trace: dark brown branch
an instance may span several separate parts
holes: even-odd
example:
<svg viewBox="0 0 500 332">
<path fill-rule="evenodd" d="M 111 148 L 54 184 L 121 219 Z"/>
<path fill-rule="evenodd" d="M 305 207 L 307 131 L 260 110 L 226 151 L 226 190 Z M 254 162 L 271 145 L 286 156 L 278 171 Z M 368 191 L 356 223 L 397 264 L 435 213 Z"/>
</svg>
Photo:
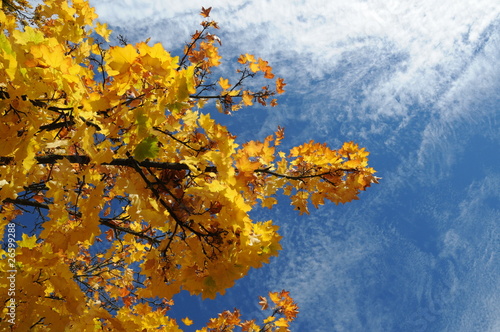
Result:
<svg viewBox="0 0 500 332">
<path fill-rule="evenodd" d="M 64 159 L 68 160 L 71 163 L 84 165 L 92 163 L 89 156 L 70 155 L 47 155 L 45 156 L 41 156 L 35 157 L 38 164 L 55 164 Z M 185 170 L 189 170 L 188 165 L 180 163 L 158 162 L 151 161 L 145 160 L 147 161 L 138 162 L 139 166 L 144 167 L 148 167 L 160 169 Z M 115 159 L 108 163 L 101 163 L 101 165 L 135 167 L 135 160 L 129 158 L 127 159 Z M 7 165 L 14 161 L 14 157 L 0 157 L 0 166 Z M 213 166 L 205 168 L 204 172 L 212 172 L 216 173 L 217 169 Z"/>
<path fill-rule="evenodd" d="M 34 201 L 29 200 L 27 199 L 23 199 L 17 198 L 15 199 L 8 198 L 4 199 L 3 203 L 11 203 L 16 205 L 29 206 L 42 209 L 49 209 L 49 206 L 45 204 Z"/>
<path fill-rule="evenodd" d="M 181 140 L 177 138 L 172 134 L 168 132 L 164 131 L 157 127 L 153 127 L 153 129 L 162 133 L 168 136 L 179 143 L 194 151 L 198 153 L 204 150 L 204 147 L 199 148 L 197 149 L 189 145 L 188 143 Z"/>
<path fill-rule="evenodd" d="M 152 244 L 154 244 L 159 245 L 161 241 L 156 238 L 150 236 L 145 234 L 144 232 L 138 232 L 134 231 L 129 228 L 122 227 L 112 222 L 114 219 L 101 218 L 99 221 L 101 224 L 118 231 L 120 231 L 131 234 L 136 236 L 147 240 Z"/>
<path fill-rule="evenodd" d="M 72 115 L 70 120 L 68 120 L 60 122 L 55 122 L 45 125 L 40 126 L 39 131 L 47 131 L 68 127 L 75 125 L 75 120 L 74 122 Z M 87 126 L 91 126 L 95 128 L 98 132 L 102 129 L 96 124 L 92 123 L 92 122 L 87 120 L 82 117 L 80 117 L 84 122 Z"/>
<path fill-rule="evenodd" d="M 256 173 L 263 173 L 275 176 L 292 180 L 303 180 L 308 178 L 321 177 L 323 180 L 323 176 L 333 174 L 331 173 L 341 172 L 354 173 L 359 171 L 359 170 L 351 168 L 352 169 L 336 169 L 331 171 L 320 173 L 305 175 L 300 175 L 294 176 L 277 173 L 269 170 L 269 168 L 265 168 L 267 169 L 257 169 L 253 171 Z"/>
<path fill-rule="evenodd" d="M 178 72 L 185 64 L 185 60 L 186 61 L 191 51 L 196 44 L 199 40 L 203 40 L 205 38 L 204 34 L 205 32 L 209 27 L 209 25 L 205 26 L 204 25 L 202 31 L 198 33 L 198 31 L 196 32 L 197 34 L 196 38 L 188 45 L 182 58 L 177 69 Z"/>
<path fill-rule="evenodd" d="M 194 229 L 188 225 L 179 217 L 171 206 L 165 202 L 165 201 L 161 196 L 159 192 L 155 188 L 152 182 L 147 178 L 146 174 L 142 171 L 140 163 L 138 162 L 129 155 L 130 162 L 131 161 L 136 172 L 140 175 L 147 187 L 152 193 L 155 198 L 166 210 L 169 214 L 174 220 L 176 224 L 177 224 L 182 228 L 186 228 L 194 234 L 200 237 L 209 236 L 213 234 L 205 234 L 198 231 Z M 172 195 L 172 197 L 175 201 L 176 197 Z"/>
<path fill-rule="evenodd" d="M 162 249 L 162 255 L 165 256 L 166 256 L 166 253 L 169 249 L 172 242 L 174 238 L 177 234 L 178 229 L 179 225 L 179 224 L 176 223 L 173 231 L 169 238 L 167 243 L 164 249 Z"/>
<path fill-rule="evenodd" d="M 135 168 L 136 166 L 160 169 L 183 170 L 189 170 L 188 165 L 181 163 L 159 162 L 151 161 L 147 160 L 139 162 L 132 158 L 128 158 L 126 159 L 115 159 L 108 163 L 103 163 L 100 165 L 115 166 L 123 166 Z M 60 160 L 65 159 L 72 163 L 84 165 L 92 163 L 89 156 L 70 155 L 49 155 L 45 156 L 38 156 L 36 159 L 38 164 L 57 164 Z M 354 168 L 344 169 L 337 169 L 330 171 L 321 173 L 306 175 L 300 175 L 294 176 L 273 172 L 268 168 L 263 169 L 257 169 L 253 171 L 256 173 L 263 173 L 292 180 L 298 180 L 316 177 L 322 177 L 326 175 L 332 174 L 332 172 L 345 172 L 352 173 L 360 171 Z M 14 161 L 14 157 L 0 157 L 0 166 L 9 164 Z M 209 166 L 205 168 L 204 172 L 208 172 L 217 173 L 217 167 L 213 166 Z"/>
</svg>

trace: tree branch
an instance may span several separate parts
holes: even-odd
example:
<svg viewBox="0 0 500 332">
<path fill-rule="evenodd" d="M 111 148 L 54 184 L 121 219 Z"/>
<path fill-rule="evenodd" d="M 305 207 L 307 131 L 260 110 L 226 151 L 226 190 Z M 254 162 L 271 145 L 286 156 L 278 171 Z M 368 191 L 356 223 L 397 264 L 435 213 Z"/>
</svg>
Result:
<svg viewBox="0 0 500 332">
<path fill-rule="evenodd" d="M 157 238 L 155 238 L 145 234 L 144 232 L 137 232 L 132 230 L 132 229 L 120 226 L 112 222 L 112 221 L 117 219 L 107 218 L 100 218 L 99 222 L 103 225 L 113 229 L 119 231 L 131 234 L 146 240 L 152 244 L 159 245 L 161 241 Z M 17 205 L 29 206 L 47 210 L 50 209 L 49 205 L 25 199 L 16 198 L 16 199 L 7 198 L 3 200 L 3 203 L 11 203 Z"/>
<path fill-rule="evenodd" d="M 294 176 L 283 174 L 278 173 L 271 171 L 267 168 L 265 169 L 257 169 L 253 171 L 256 173 L 263 173 L 275 176 L 292 180 L 302 180 L 308 178 L 320 177 L 323 178 L 323 176 L 338 172 L 342 172 L 353 173 L 360 171 L 358 170 L 353 168 L 347 169 L 341 169 L 341 168 L 333 170 L 327 172 L 305 175 L 300 175 Z"/>
<path fill-rule="evenodd" d="M 102 163 L 99 165 L 116 166 L 125 166 L 134 168 L 136 162 L 142 167 L 148 167 L 160 169 L 185 170 L 189 170 L 188 165 L 181 163 L 157 162 L 146 160 L 147 161 L 138 162 L 133 159 L 127 158 L 129 159 L 114 159 L 108 163 Z M 84 165 L 92 163 L 90 157 L 81 155 L 52 155 L 40 156 L 35 157 L 38 164 L 57 164 L 60 160 L 65 159 L 72 163 Z M 0 157 L 0 166 L 8 165 L 14 161 L 14 157 Z M 217 170 L 215 166 L 210 166 L 205 168 L 204 172 L 215 172 L 216 174 Z"/>
</svg>

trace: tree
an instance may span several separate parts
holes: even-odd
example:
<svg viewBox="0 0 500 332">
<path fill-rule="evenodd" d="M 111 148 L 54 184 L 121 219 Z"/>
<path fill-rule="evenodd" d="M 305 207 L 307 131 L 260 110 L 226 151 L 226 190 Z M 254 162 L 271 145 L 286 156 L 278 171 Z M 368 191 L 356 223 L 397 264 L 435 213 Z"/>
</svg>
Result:
<svg viewBox="0 0 500 332">
<path fill-rule="evenodd" d="M 277 106 L 275 96 L 284 92 L 285 80 L 275 77 L 268 62 L 245 53 L 236 60 L 240 65 L 233 83 L 226 77 L 214 78 L 221 59 L 218 50 L 220 39 L 212 33 L 219 26 L 209 18 L 210 8 L 201 10 L 203 21 L 180 56 L 172 56 L 161 44 L 149 45 L 147 41 L 131 45 L 122 37 L 120 45 L 109 45 L 110 29 L 96 21 L 97 15 L 85 0 L 47 0 L 30 14 L 19 15 L 21 9 L 1 11 L 0 60 L 0 230 L 4 243 L 1 264 L 15 284 L 0 284 L 4 318 L 2 327 L 15 327 L 22 331 L 35 330 L 120 331 L 179 330 L 177 322 L 167 316 L 173 296 L 181 290 L 211 298 L 221 294 L 252 268 L 258 268 L 280 251 L 278 228 L 271 221 L 259 222 L 250 219 L 248 212 L 258 206 L 272 208 L 277 202 L 276 195 L 285 194 L 299 213 L 307 213 L 310 202 L 316 207 L 328 200 L 337 204 L 351 201 L 378 179 L 367 163 L 368 152 L 349 141 L 337 150 L 312 141 L 283 152 L 278 149 L 285 133 L 282 127 L 262 141 L 251 141 L 238 146 L 235 136 L 202 109 L 215 107 L 223 113 L 230 114 L 254 103 Z M 286 291 L 259 298 L 263 309 L 272 311 L 260 326 L 256 321 L 242 321 L 238 311 L 228 311 L 211 320 L 202 331 L 231 331 L 238 326 L 243 331 L 286 331 L 298 308 Z M 34 230 L 23 232 L 21 241 L 15 241 L 22 229 L 19 218 L 22 213 L 38 214 Z M 256 90 L 247 87 L 248 80 L 260 78 L 272 83 Z M 27 24 L 19 24 L 28 17 L 32 20 Z"/>
</svg>

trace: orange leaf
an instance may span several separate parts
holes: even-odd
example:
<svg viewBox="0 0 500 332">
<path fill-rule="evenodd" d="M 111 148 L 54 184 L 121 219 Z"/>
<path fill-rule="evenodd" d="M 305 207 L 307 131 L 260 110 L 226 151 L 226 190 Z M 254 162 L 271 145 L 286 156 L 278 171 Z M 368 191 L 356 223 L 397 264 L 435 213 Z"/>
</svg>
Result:
<svg viewBox="0 0 500 332">
<path fill-rule="evenodd" d="M 34 194 L 33 199 L 36 201 L 40 203 L 44 203 L 44 196 L 40 195 L 35 195 Z"/>
<path fill-rule="evenodd" d="M 272 68 L 270 67 L 265 68 L 269 70 L 266 70 L 264 76 L 264 77 L 268 79 L 270 79 L 274 78 L 274 74 L 271 71 Z"/>
<path fill-rule="evenodd" d="M 126 307 L 130 307 L 132 304 L 132 300 L 134 299 L 130 296 L 127 296 L 122 299 L 124 304 Z"/>
<path fill-rule="evenodd" d="M 134 99 L 130 102 L 129 107 L 131 108 L 135 108 L 141 105 L 142 102 L 141 99 Z"/>
<path fill-rule="evenodd" d="M 130 292 L 126 287 L 122 287 L 122 289 L 121 287 L 119 293 L 121 297 L 124 297 L 130 294 Z"/>
<path fill-rule="evenodd" d="M 106 236 L 106 238 L 108 241 L 112 241 L 112 240 L 114 237 L 114 230 L 112 229 L 110 229 L 105 232 Z"/>
<path fill-rule="evenodd" d="M 247 61 L 244 55 L 241 55 L 239 56 L 237 61 L 242 64 L 245 64 Z"/>
<path fill-rule="evenodd" d="M 284 84 L 284 79 L 282 78 L 278 78 L 276 81 L 276 92 L 280 94 L 284 93 L 286 91 L 283 89 L 286 84 L 285 82 Z"/>
<path fill-rule="evenodd" d="M 206 9 L 203 7 L 202 6 L 202 10 L 200 14 L 200 15 L 206 18 L 207 17 L 209 17 L 211 9 L 213 8 L 211 7 L 210 7 Z"/>
<path fill-rule="evenodd" d="M 266 310 L 267 309 L 269 305 L 268 306 L 267 298 L 260 296 L 259 295 L 260 302 L 259 300 L 259 305 L 261 305 L 261 309 L 264 310 Z"/>
</svg>

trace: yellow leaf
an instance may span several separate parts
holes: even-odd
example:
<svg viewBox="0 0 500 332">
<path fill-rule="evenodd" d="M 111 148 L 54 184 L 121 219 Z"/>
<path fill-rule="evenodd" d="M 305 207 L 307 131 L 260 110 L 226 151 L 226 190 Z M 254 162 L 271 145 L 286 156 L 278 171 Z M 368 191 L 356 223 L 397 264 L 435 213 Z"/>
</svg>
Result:
<svg viewBox="0 0 500 332">
<path fill-rule="evenodd" d="M 18 31 L 20 30 L 15 30 L 13 34 L 14 37 L 19 44 L 25 45 L 29 42 L 33 42 L 33 43 L 37 44 L 41 43 L 44 39 L 43 33 L 34 29 L 30 26 L 26 26 L 25 28 L 24 26 L 24 32 Z"/>
<path fill-rule="evenodd" d="M 253 104 L 253 96 L 248 93 L 250 92 L 244 90 L 242 98 L 243 102 L 246 106 L 252 106 Z"/>
<path fill-rule="evenodd" d="M 280 301 L 280 297 L 278 292 L 271 292 L 270 291 L 269 296 L 271 300 L 272 301 L 273 301 L 277 306 Z"/>
<path fill-rule="evenodd" d="M 238 62 L 242 64 L 244 64 L 248 62 L 252 63 L 256 61 L 253 55 L 249 54 L 243 54 L 245 55 L 240 55 L 239 59 L 238 57 Z"/>
<path fill-rule="evenodd" d="M 193 321 L 187 317 L 182 319 L 181 319 L 183 323 L 187 326 L 189 326 L 193 324 Z"/>
<path fill-rule="evenodd" d="M 225 90 L 229 89 L 231 85 L 229 84 L 229 80 L 227 79 L 223 79 L 221 76 L 218 82 L 218 83 L 221 87 L 224 91 Z"/>
<path fill-rule="evenodd" d="M 262 207 L 266 207 L 270 209 L 272 209 L 273 205 L 277 204 L 277 199 L 273 197 L 266 197 L 262 202 Z"/>
<path fill-rule="evenodd" d="M 251 63 L 249 66 L 251 71 L 254 72 L 254 73 L 259 71 L 260 69 L 259 64 L 257 63 Z"/>
<path fill-rule="evenodd" d="M 100 23 L 96 23 L 96 26 L 94 30 L 95 32 L 105 39 L 106 42 L 109 42 L 109 37 L 111 33 L 111 32 L 112 31 L 107 29 L 107 25 L 106 23 L 102 24 Z"/>
<path fill-rule="evenodd" d="M 27 142 L 26 151 L 25 149 L 26 156 L 23 161 L 23 166 L 26 172 L 28 172 L 36 163 L 37 162 L 35 158 L 36 154 L 36 151 L 38 151 L 38 146 L 37 142 L 34 137 Z"/>
<path fill-rule="evenodd" d="M 36 243 L 37 237 L 34 235 L 30 237 L 26 234 L 22 234 L 22 240 L 18 242 L 19 247 L 23 247 L 31 249 L 35 247 L 37 245 Z"/>
<path fill-rule="evenodd" d="M 219 112 L 223 112 L 223 108 L 221 102 L 218 100 L 216 100 L 216 108 Z"/>
<path fill-rule="evenodd" d="M 278 319 L 275 323 L 274 322 L 275 326 L 282 327 L 288 327 L 289 325 L 288 321 L 284 318 L 282 318 Z"/>
<path fill-rule="evenodd" d="M 129 44 L 123 47 L 111 47 L 106 54 L 107 58 L 107 67 L 109 67 L 107 71 L 110 75 L 114 75 L 126 72 L 138 56 L 137 50 L 131 45 Z"/>
</svg>

